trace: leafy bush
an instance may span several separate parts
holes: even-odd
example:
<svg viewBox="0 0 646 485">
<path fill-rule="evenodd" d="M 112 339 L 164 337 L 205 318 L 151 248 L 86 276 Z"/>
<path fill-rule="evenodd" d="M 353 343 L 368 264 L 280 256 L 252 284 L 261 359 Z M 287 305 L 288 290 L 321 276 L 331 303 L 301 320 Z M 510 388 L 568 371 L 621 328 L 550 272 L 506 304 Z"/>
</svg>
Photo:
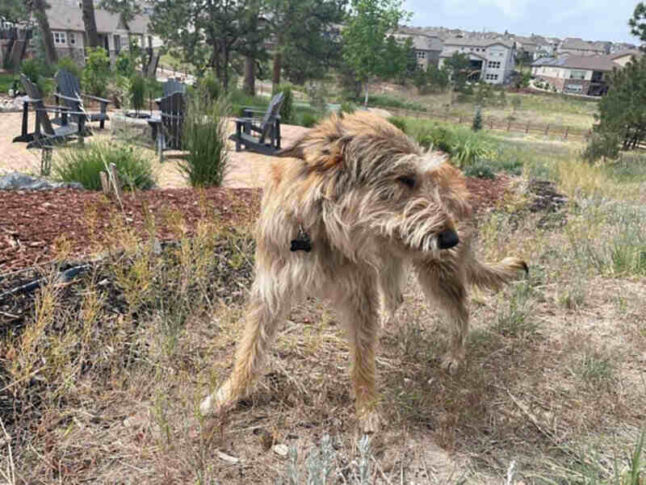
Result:
<svg viewBox="0 0 646 485">
<path fill-rule="evenodd" d="M 117 57 L 115 64 L 115 68 L 117 75 L 124 76 L 130 78 L 135 74 L 135 67 L 131 56 L 128 51 L 122 50 Z"/>
<path fill-rule="evenodd" d="M 281 122 L 286 123 L 291 123 L 294 117 L 293 98 L 293 94 L 291 85 L 287 84 L 281 84 L 276 87 L 274 94 L 281 92 L 283 93 L 283 100 L 280 111 Z"/>
<path fill-rule="evenodd" d="M 55 84 L 51 77 L 53 73 L 51 68 L 45 63 L 35 58 L 24 60 L 21 64 L 21 73 L 25 75 L 30 80 L 37 85 L 45 97 L 49 95 L 54 91 Z"/>
<path fill-rule="evenodd" d="M 80 77 L 82 70 L 76 62 L 70 57 L 66 56 L 58 60 L 57 66 L 57 70 L 63 69 L 68 71 L 75 75 L 76 77 Z"/>
<path fill-rule="evenodd" d="M 340 113 L 351 114 L 355 112 L 357 108 L 357 106 L 353 103 L 349 101 L 345 101 L 341 103 L 339 111 Z"/>
<path fill-rule="evenodd" d="M 84 90 L 90 94 L 97 96 L 105 96 L 110 78 L 110 63 L 107 51 L 101 47 L 93 48 L 89 48 L 85 67 L 82 74 L 82 83 Z"/>
<path fill-rule="evenodd" d="M 57 178 L 64 181 L 81 183 L 88 190 L 101 190 L 100 172 L 105 171 L 110 164 L 114 163 L 126 190 L 133 189 L 149 189 L 154 186 L 155 181 L 150 160 L 141 150 L 121 144 L 106 142 L 90 143 L 83 147 L 76 147 L 65 149 L 59 152 L 58 160 L 54 165 L 54 173 Z"/>
<path fill-rule="evenodd" d="M 146 80 L 141 74 L 137 74 L 132 77 L 130 81 L 129 92 L 130 101 L 132 106 L 137 113 L 144 107 L 145 103 L 145 98 L 147 89 Z"/>
<path fill-rule="evenodd" d="M 477 160 L 475 163 L 469 166 L 464 169 L 464 175 L 471 177 L 481 178 L 488 179 L 495 179 L 495 170 L 492 166 L 491 163 L 485 160 Z"/>
<path fill-rule="evenodd" d="M 198 89 L 206 95 L 209 99 L 213 100 L 219 98 L 221 91 L 221 86 L 220 82 L 217 78 L 213 72 L 209 71 L 203 77 L 199 79 L 198 85 Z"/>
<path fill-rule="evenodd" d="M 188 153 L 185 160 L 180 166 L 192 187 L 205 187 L 221 185 L 229 159 L 226 142 L 227 138 L 227 125 L 226 118 L 229 112 L 228 106 L 224 100 L 220 99 L 212 100 L 203 92 L 198 92 L 196 96 L 190 97 L 183 127 L 183 147 Z"/>
<path fill-rule="evenodd" d="M 311 127 L 315 125 L 319 120 L 318 116 L 310 112 L 303 112 L 300 117 L 298 124 L 305 127 Z"/>
<path fill-rule="evenodd" d="M 406 133 L 406 122 L 404 118 L 400 117 L 389 117 L 388 120 L 389 122 L 398 128 L 403 132 Z"/>
<path fill-rule="evenodd" d="M 607 158 L 612 159 L 616 159 L 619 154 L 620 137 L 617 133 L 607 132 L 594 132 L 591 137 L 582 155 L 583 159 L 591 163 L 601 158 L 605 161 Z"/>
</svg>

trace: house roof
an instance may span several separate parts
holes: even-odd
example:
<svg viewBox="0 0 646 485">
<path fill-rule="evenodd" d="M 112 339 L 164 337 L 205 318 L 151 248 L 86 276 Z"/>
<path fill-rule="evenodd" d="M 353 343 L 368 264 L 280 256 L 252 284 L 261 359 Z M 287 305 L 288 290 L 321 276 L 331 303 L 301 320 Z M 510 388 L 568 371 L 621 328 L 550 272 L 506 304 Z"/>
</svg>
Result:
<svg viewBox="0 0 646 485">
<path fill-rule="evenodd" d="M 593 43 L 583 40 L 579 38 L 565 38 L 561 43 L 560 48 L 563 49 L 586 50 L 593 51 L 604 51 L 603 46 L 597 45 Z"/>
<path fill-rule="evenodd" d="M 619 51 L 609 56 L 613 60 L 628 56 L 641 57 L 644 53 L 640 51 L 635 49 L 629 49 L 625 50 Z"/>
<path fill-rule="evenodd" d="M 84 31 L 85 29 L 82 17 L 82 11 L 77 0 L 48 0 L 50 7 L 47 11 L 47 15 L 51 30 L 59 30 Z M 119 15 L 111 13 L 103 9 L 95 8 L 95 17 L 98 33 L 110 33 L 119 29 Z M 147 32 L 147 28 L 149 21 L 149 17 L 142 15 L 136 15 L 129 24 L 129 31 L 136 34 L 142 34 Z"/>
<path fill-rule="evenodd" d="M 472 38 L 451 38 L 444 41 L 444 45 L 456 46 L 471 47 L 488 47 L 494 45 L 502 45 L 509 48 L 513 48 L 513 43 L 511 40 L 503 39 L 494 39 Z"/>
<path fill-rule="evenodd" d="M 417 35 L 411 36 L 414 48 L 418 50 L 441 51 L 443 47 L 442 41 L 437 37 L 422 35 Z"/>
<path fill-rule="evenodd" d="M 611 71 L 615 68 L 620 67 L 619 65 L 613 62 L 611 56 L 601 55 L 583 56 L 573 55 L 561 58 L 555 58 L 549 57 L 539 59 L 532 64 L 532 66 L 545 66 L 577 69 L 599 71 Z"/>
</svg>

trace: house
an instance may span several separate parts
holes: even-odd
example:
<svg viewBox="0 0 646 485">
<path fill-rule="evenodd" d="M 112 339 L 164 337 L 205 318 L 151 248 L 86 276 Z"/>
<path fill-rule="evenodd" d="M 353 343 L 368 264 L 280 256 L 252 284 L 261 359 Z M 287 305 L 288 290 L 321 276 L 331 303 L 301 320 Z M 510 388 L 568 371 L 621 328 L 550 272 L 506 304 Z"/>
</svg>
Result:
<svg viewBox="0 0 646 485">
<path fill-rule="evenodd" d="M 614 63 L 618 64 L 622 68 L 626 66 L 627 63 L 636 58 L 641 57 L 644 53 L 638 50 L 634 49 L 631 49 L 622 51 L 614 53 L 610 57 Z"/>
<path fill-rule="evenodd" d="M 609 54 L 609 47 L 607 43 L 599 42 L 590 42 L 577 38 L 564 38 L 557 47 L 557 56 L 571 55 L 584 56 L 594 56 Z"/>
<path fill-rule="evenodd" d="M 603 55 L 568 55 L 560 58 L 545 58 L 539 59 L 532 64 L 532 72 L 533 76 L 549 83 L 560 92 L 596 96 L 601 96 L 607 92 L 607 75 L 615 69 L 622 67 L 613 60 L 611 56 Z"/>
<path fill-rule="evenodd" d="M 443 65 L 444 61 L 455 53 L 466 54 L 470 60 L 472 72 L 470 79 L 476 81 L 482 81 L 492 84 L 506 84 L 510 82 L 515 65 L 515 46 L 513 41 L 504 39 L 460 38 L 451 38 L 444 41 L 444 47 L 440 56 L 439 67 Z"/>
<path fill-rule="evenodd" d="M 395 38 L 401 41 L 409 38 L 411 39 L 418 66 L 426 71 L 430 65 L 438 66 L 439 61 L 443 46 L 442 40 L 437 36 L 427 34 L 415 31 L 411 32 L 411 28 L 403 31 L 401 30 L 394 34 Z"/>
<path fill-rule="evenodd" d="M 47 0 L 50 7 L 46 12 L 54 40 L 54 44 L 59 57 L 70 57 L 80 64 L 84 64 L 86 40 L 80 0 Z M 135 16 L 126 28 L 120 20 L 120 16 L 95 7 L 95 20 L 101 44 L 108 52 L 112 63 L 122 49 L 128 49 L 131 41 L 136 42 L 141 48 L 154 47 L 152 34 L 149 30 L 149 17 L 144 14 Z"/>
</svg>

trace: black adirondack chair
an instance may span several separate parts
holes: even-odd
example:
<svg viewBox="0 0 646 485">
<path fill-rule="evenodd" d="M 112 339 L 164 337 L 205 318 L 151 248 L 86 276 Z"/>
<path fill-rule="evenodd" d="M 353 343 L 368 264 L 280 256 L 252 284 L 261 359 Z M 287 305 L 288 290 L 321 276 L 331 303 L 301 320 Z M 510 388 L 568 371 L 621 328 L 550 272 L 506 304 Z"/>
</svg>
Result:
<svg viewBox="0 0 646 485">
<path fill-rule="evenodd" d="M 70 72 L 64 69 L 59 69 L 56 74 L 57 88 L 56 98 L 64 105 L 72 111 L 86 111 L 83 107 L 83 100 L 87 99 L 99 102 L 100 108 L 99 112 L 86 112 L 87 117 L 86 121 L 98 122 L 101 129 L 105 128 L 105 121 L 110 119 L 107 113 L 107 105 L 111 102 L 107 99 L 82 93 L 79 78 Z"/>
<path fill-rule="evenodd" d="M 149 121 L 156 135 L 157 148 L 161 163 L 163 160 L 163 152 L 166 150 L 180 150 L 182 147 L 182 138 L 184 118 L 186 107 L 186 95 L 179 91 L 175 92 L 160 99 L 158 103 L 160 109 L 160 113 L 159 117 L 153 117 Z"/>
<path fill-rule="evenodd" d="M 77 138 L 82 142 L 85 131 L 85 121 L 86 113 L 81 111 L 74 111 L 61 106 L 48 106 L 44 104 L 43 96 L 39 88 L 23 74 L 21 74 L 21 82 L 28 96 L 36 114 L 36 128 L 33 135 L 33 139 L 27 146 L 27 148 L 41 147 L 50 147 L 56 144 L 63 143 L 72 138 Z M 49 117 L 49 113 L 53 113 L 59 115 L 61 120 L 61 126 L 55 128 Z M 70 120 L 71 116 L 77 118 L 79 123 L 75 123 Z"/>
<path fill-rule="evenodd" d="M 184 94 L 186 94 L 186 84 L 179 81 L 168 79 L 163 85 L 163 96 L 155 99 L 155 102 L 160 110 L 161 110 L 160 104 L 163 99 L 177 92 Z"/>
<path fill-rule="evenodd" d="M 283 100 L 283 93 L 279 93 L 272 98 L 266 111 L 258 110 L 251 108 L 243 108 L 243 117 L 236 119 L 236 133 L 228 137 L 236 142 L 236 151 L 239 151 L 243 145 L 248 150 L 269 155 L 275 154 L 281 147 L 280 124 L 280 117 L 279 113 Z M 258 114 L 263 114 L 263 118 L 253 118 Z"/>
</svg>

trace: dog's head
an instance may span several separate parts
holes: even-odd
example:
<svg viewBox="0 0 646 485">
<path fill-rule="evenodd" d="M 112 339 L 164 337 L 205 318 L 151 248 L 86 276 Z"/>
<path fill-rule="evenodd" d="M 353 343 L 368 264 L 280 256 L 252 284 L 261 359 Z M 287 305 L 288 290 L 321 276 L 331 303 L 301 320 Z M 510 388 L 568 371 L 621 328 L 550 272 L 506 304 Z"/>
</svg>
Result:
<svg viewBox="0 0 646 485">
<path fill-rule="evenodd" d="M 396 127 L 381 117 L 366 113 L 357 113 L 349 116 L 332 116 L 316 126 L 290 148 L 283 151 L 280 155 L 302 159 L 303 163 L 299 176 L 304 184 L 303 196 L 312 201 L 312 193 L 316 193 L 334 209 L 332 219 L 338 221 L 359 240 L 371 236 L 388 241 L 400 249 L 415 253 L 448 249 L 457 245 L 460 240 L 455 223 L 469 214 L 468 195 L 460 172 L 447 163 L 442 155 L 435 153 L 424 153 L 417 144 Z"/>
</svg>

